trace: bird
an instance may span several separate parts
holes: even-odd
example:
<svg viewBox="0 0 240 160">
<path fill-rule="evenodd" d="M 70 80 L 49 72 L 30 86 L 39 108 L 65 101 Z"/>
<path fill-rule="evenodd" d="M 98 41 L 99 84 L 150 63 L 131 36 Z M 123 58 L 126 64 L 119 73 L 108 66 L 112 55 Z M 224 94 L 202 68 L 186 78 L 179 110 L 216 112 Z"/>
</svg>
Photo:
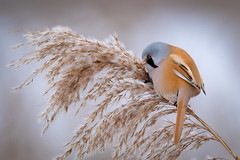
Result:
<svg viewBox="0 0 240 160">
<path fill-rule="evenodd" d="M 182 133 L 184 120 L 187 107 L 189 102 L 191 98 L 200 94 L 201 89 L 206 96 L 204 84 L 198 69 L 194 61 L 190 55 L 184 50 L 175 46 L 166 43 L 160 42 L 155 42 L 150 44 L 143 50 L 142 54 L 142 58 L 145 63 L 145 67 L 147 72 L 148 79 L 144 83 L 150 82 L 153 83 L 154 91 L 160 96 L 167 100 L 171 103 L 177 106 L 177 112 L 175 129 L 174 134 L 174 145 L 178 146 L 180 142 L 180 138 Z"/>
</svg>

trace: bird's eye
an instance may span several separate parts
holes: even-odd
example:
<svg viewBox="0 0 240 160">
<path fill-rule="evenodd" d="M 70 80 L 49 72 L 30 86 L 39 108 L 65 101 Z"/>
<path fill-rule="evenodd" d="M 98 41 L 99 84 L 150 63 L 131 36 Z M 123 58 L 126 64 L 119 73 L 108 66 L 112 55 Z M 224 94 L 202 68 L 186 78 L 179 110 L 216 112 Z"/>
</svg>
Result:
<svg viewBox="0 0 240 160">
<path fill-rule="evenodd" d="M 153 57 L 151 55 L 147 55 L 147 58 L 150 59 Z"/>
</svg>

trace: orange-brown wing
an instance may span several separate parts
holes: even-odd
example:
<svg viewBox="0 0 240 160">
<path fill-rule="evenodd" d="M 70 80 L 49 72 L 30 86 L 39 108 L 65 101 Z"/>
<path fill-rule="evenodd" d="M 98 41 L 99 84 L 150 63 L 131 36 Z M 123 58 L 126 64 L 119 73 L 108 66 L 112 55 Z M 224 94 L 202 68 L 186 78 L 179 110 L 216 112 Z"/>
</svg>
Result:
<svg viewBox="0 0 240 160">
<path fill-rule="evenodd" d="M 191 70 L 183 61 L 178 55 L 171 55 L 172 60 L 176 65 L 174 69 L 174 73 L 179 77 L 191 85 L 199 89 L 201 89 L 201 87 L 197 84 L 195 79 Z"/>
</svg>

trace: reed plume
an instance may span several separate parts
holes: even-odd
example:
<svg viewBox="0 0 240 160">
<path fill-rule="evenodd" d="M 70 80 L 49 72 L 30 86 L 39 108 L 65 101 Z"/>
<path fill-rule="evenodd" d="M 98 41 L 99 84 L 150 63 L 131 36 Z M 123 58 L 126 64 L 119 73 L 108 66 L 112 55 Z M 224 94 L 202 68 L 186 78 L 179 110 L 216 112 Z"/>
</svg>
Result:
<svg viewBox="0 0 240 160">
<path fill-rule="evenodd" d="M 76 159 L 82 159 L 91 153 L 104 150 L 107 144 L 111 144 L 113 151 L 113 159 L 131 159 L 131 157 L 136 157 L 140 159 L 176 159 L 183 151 L 188 150 L 197 149 L 206 142 L 212 140 L 222 142 L 209 129 L 210 127 L 203 121 L 189 108 L 185 119 L 183 134 L 181 141 L 178 147 L 174 146 L 173 141 L 173 135 L 175 124 L 174 120 L 170 120 L 169 115 L 176 114 L 176 107 L 171 104 L 156 94 L 151 83 L 144 83 L 147 77 L 144 65 L 131 51 L 127 51 L 119 41 L 116 35 L 112 35 L 108 40 L 103 41 L 93 40 L 73 32 L 69 28 L 58 26 L 51 29 L 40 30 L 35 32 L 30 32 L 24 35 L 29 40 L 15 47 L 16 48 L 23 46 L 32 46 L 36 48 L 11 64 L 17 67 L 34 62 L 43 62 L 42 66 L 33 72 L 28 79 L 15 89 L 19 90 L 24 86 L 30 84 L 39 73 L 45 73 L 50 87 L 45 92 L 49 98 L 49 105 L 40 117 L 45 124 L 44 133 L 46 132 L 50 124 L 60 112 L 68 112 L 70 107 L 76 108 L 76 117 L 83 107 L 88 107 L 88 102 L 92 100 L 95 104 L 94 109 L 85 121 L 81 122 L 81 127 L 77 129 L 71 140 L 65 146 L 67 151 L 56 159 L 64 159 L 74 152 L 78 153 Z M 239 159 L 234 153 L 234 158 Z"/>
</svg>

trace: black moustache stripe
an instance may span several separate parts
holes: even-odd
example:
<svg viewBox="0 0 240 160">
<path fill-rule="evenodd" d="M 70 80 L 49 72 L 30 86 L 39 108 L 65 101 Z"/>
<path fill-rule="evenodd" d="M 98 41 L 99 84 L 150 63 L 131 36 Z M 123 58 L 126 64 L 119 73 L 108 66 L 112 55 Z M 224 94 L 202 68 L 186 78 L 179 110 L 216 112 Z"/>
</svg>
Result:
<svg viewBox="0 0 240 160">
<path fill-rule="evenodd" d="M 152 58 L 147 58 L 147 63 L 154 68 L 157 68 L 158 66 L 154 64 L 154 62 Z"/>
</svg>

